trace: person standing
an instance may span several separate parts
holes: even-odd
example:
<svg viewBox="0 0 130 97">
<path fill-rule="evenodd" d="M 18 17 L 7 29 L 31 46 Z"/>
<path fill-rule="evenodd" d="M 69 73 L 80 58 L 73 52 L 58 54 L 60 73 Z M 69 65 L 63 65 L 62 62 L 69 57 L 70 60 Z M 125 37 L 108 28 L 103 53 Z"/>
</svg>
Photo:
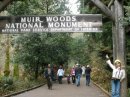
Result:
<svg viewBox="0 0 130 97">
<path fill-rule="evenodd" d="M 107 61 L 106 62 L 111 68 L 113 70 L 112 75 L 112 82 L 111 80 L 112 84 L 112 92 L 111 97 L 120 97 L 120 91 L 121 87 L 119 86 L 121 86 L 121 82 L 125 79 L 125 71 L 122 67 L 121 61 L 119 60 L 118 59 L 114 61 L 114 65 L 112 64 L 110 60 L 108 55 L 106 55 Z"/>
<path fill-rule="evenodd" d="M 80 79 L 82 74 L 82 70 L 79 64 L 76 64 L 75 72 L 76 82 L 76 86 L 80 86 Z"/>
<path fill-rule="evenodd" d="M 75 66 L 73 66 L 71 70 L 72 83 L 73 84 L 75 84 Z"/>
<path fill-rule="evenodd" d="M 59 84 L 62 84 L 62 79 L 64 75 L 64 71 L 62 67 L 63 66 L 60 66 L 57 72 L 57 73 Z"/>
<path fill-rule="evenodd" d="M 90 77 L 91 73 L 91 69 L 89 65 L 88 64 L 85 70 L 86 80 L 86 86 L 89 86 L 90 85 L 90 81 L 91 75 Z"/>
<path fill-rule="evenodd" d="M 83 65 L 81 69 L 82 69 L 82 76 L 86 75 L 85 74 L 85 66 Z"/>
<path fill-rule="evenodd" d="M 49 89 L 53 90 L 52 89 L 52 84 L 51 79 L 53 74 L 51 73 L 53 73 L 51 67 L 49 63 L 47 68 L 45 68 L 44 75 L 47 81 L 48 90 Z"/>
<path fill-rule="evenodd" d="M 69 73 L 67 76 L 67 83 L 70 84 L 70 77 L 71 77 Z"/>
</svg>

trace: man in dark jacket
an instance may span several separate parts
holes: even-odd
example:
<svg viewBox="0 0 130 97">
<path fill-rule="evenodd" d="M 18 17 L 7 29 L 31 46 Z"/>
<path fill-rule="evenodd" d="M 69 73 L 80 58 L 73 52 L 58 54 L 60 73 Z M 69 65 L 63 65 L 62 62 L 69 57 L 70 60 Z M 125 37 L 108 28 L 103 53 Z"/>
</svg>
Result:
<svg viewBox="0 0 130 97">
<path fill-rule="evenodd" d="M 76 64 L 75 72 L 76 80 L 76 85 L 79 86 L 80 86 L 80 79 L 82 74 L 82 70 L 79 64 Z"/>
<path fill-rule="evenodd" d="M 90 81 L 91 69 L 89 65 L 88 64 L 85 71 L 86 79 L 86 86 L 89 86 L 90 85 Z"/>
<path fill-rule="evenodd" d="M 51 68 L 49 63 L 47 68 L 45 68 L 44 75 L 47 81 L 47 83 L 48 89 L 52 89 L 52 84 L 51 79 L 53 74 L 53 70 Z"/>
</svg>

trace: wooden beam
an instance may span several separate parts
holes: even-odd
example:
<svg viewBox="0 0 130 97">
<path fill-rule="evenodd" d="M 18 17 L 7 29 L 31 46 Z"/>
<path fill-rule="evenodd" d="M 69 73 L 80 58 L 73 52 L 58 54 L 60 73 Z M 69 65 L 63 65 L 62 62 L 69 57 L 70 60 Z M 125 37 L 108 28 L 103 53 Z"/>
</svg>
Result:
<svg viewBox="0 0 130 97">
<path fill-rule="evenodd" d="M 0 5 L 0 12 L 4 10 L 12 1 L 13 3 L 13 0 L 3 0 L 3 1 Z"/>
<path fill-rule="evenodd" d="M 91 0 L 102 12 L 106 15 L 113 21 L 115 21 L 115 16 L 114 15 L 109 8 L 105 5 L 99 0 Z"/>
</svg>

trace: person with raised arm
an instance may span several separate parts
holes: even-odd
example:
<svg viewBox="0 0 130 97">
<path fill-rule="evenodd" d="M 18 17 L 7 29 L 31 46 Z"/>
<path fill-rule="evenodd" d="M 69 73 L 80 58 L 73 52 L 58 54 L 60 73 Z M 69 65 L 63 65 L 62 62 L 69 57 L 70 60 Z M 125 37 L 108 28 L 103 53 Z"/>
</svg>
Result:
<svg viewBox="0 0 130 97">
<path fill-rule="evenodd" d="M 111 86 L 112 90 L 112 94 L 111 97 L 120 97 L 121 81 L 122 82 L 125 78 L 125 71 L 122 67 L 122 64 L 120 60 L 116 59 L 114 62 L 114 64 L 112 64 L 110 60 L 108 55 L 106 55 L 107 61 L 106 62 L 110 67 L 113 71 L 112 72 L 112 82 L 111 80 L 112 84 L 112 88 Z"/>
</svg>

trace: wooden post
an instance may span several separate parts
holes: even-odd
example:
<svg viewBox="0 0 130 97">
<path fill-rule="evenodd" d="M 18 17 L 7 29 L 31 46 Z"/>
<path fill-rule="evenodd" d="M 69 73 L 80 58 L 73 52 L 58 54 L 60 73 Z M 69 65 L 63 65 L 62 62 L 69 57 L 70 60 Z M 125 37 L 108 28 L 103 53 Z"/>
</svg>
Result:
<svg viewBox="0 0 130 97">
<path fill-rule="evenodd" d="M 115 31 L 113 32 L 114 34 L 113 33 L 114 37 L 113 35 L 114 40 L 113 43 L 114 47 L 113 45 L 115 51 L 113 52 L 116 52 L 114 57 L 116 57 L 113 59 L 117 59 L 121 60 L 123 66 L 126 71 L 126 61 L 125 46 L 125 33 L 124 28 L 122 22 L 124 15 L 123 6 L 123 2 L 119 2 L 119 0 L 115 0 L 114 4 L 115 12 L 115 29 L 114 27 Z M 127 97 L 127 79 L 125 79 L 121 84 L 121 97 Z"/>
</svg>

